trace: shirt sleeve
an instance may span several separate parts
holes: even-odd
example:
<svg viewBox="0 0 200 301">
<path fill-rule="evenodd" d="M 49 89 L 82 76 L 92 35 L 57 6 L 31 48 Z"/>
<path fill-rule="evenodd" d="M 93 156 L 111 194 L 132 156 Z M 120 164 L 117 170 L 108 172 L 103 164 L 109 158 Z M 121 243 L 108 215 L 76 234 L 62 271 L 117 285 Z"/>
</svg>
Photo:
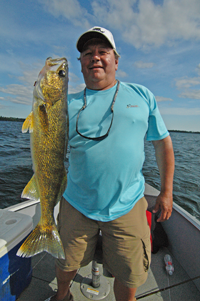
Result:
<svg viewBox="0 0 200 301">
<path fill-rule="evenodd" d="M 169 134 L 159 110 L 157 104 L 156 100 L 153 94 L 148 90 L 149 102 L 149 107 L 150 111 L 149 113 L 148 128 L 146 138 L 147 142 L 148 141 L 160 140 L 166 138 Z"/>
</svg>

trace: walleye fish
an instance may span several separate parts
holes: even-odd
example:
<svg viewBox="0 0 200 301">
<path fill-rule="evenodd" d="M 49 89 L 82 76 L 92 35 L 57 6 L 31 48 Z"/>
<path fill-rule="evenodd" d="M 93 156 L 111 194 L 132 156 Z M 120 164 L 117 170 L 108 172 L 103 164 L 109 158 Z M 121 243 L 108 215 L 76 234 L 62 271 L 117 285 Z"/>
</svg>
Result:
<svg viewBox="0 0 200 301">
<path fill-rule="evenodd" d="M 66 58 L 55 59 L 47 58 L 45 65 L 39 74 L 37 82 L 34 83 L 32 111 L 23 123 L 22 132 L 30 131 L 31 151 L 34 175 L 22 192 L 22 198 L 32 199 L 36 200 L 40 199 L 41 209 L 41 217 L 37 226 L 27 238 L 18 251 L 16 255 L 24 257 L 30 257 L 43 251 L 46 251 L 57 258 L 65 258 L 63 247 L 55 223 L 53 215 L 54 207 L 61 198 L 67 184 L 67 176 L 64 164 L 64 160 L 66 153 L 68 137 L 67 91 L 68 81 L 68 66 Z"/>
</svg>

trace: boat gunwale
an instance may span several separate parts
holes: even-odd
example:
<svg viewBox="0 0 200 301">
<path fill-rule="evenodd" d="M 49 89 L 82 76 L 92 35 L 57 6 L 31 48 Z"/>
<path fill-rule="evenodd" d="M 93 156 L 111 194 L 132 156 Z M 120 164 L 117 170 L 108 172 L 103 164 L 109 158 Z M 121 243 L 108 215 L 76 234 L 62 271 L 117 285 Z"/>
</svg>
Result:
<svg viewBox="0 0 200 301">
<path fill-rule="evenodd" d="M 184 217 L 187 221 L 200 231 L 200 222 L 197 218 L 193 216 L 183 208 L 179 205 L 177 203 L 173 202 L 173 210 L 174 210 L 179 214 Z M 39 202 L 40 204 L 40 200 L 27 200 L 9 207 L 4 208 L 3 210 L 7 210 L 15 212 L 20 211 L 22 210 L 38 204 Z M 144 194 L 147 198 L 148 200 L 148 196 L 151 197 L 157 197 L 159 193 L 159 191 L 155 188 L 146 183 L 145 184 L 145 190 Z"/>
</svg>

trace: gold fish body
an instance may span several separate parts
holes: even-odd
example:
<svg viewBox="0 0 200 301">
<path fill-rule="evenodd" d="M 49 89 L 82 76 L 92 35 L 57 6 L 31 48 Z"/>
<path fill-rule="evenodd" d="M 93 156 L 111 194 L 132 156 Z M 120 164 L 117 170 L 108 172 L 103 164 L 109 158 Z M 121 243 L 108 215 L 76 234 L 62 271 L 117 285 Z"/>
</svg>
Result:
<svg viewBox="0 0 200 301">
<path fill-rule="evenodd" d="M 63 247 L 55 223 L 53 215 L 54 207 L 61 198 L 67 184 L 67 176 L 64 164 L 66 153 L 68 138 L 68 121 L 67 98 L 68 74 L 68 64 L 65 58 L 56 59 L 48 58 L 38 77 L 38 79 L 34 86 L 32 111 L 25 121 L 22 127 L 22 132 L 30 131 L 31 151 L 34 175 L 22 192 L 22 197 L 36 200 L 40 199 L 41 209 L 41 217 L 38 224 L 19 249 L 17 255 L 25 257 L 29 257 L 44 251 L 48 252 L 57 258 L 65 258 Z"/>
</svg>

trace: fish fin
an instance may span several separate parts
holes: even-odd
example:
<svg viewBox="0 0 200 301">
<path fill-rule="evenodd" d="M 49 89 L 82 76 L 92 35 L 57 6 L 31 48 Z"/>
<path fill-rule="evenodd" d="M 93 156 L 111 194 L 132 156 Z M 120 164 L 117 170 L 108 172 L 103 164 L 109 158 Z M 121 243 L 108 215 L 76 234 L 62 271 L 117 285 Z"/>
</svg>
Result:
<svg viewBox="0 0 200 301">
<path fill-rule="evenodd" d="M 46 106 L 43 104 L 39 106 L 38 109 L 39 111 L 38 112 L 40 121 L 41 127 L 44 133 L 47 134 L 48 132 L 49 125 L 48 116 L 46 110 Z"/>
<path fill-rule="evenodd" d="M 34 174 L 33 176 L 26 186 L 25 187 L 21 195 L 22 198 L 25 198 L 34 200 L 38 200 L 40 199 L 38 187 L 36 180 L 36 178 Z"/>
<path fill-rule="evenodd" d="M 33 110 L 27 117 L 22 126 L 22 133 L 25 133 L 29 130 L 30 133 L 33 132 Z"/>
<path fill-rule="evenodd" d="M 61 183 L 60 190 L 57 197 L 56 204 L 60 201 L 65 190 L 67 185 L 67 174 L 65 169 L 64 172 L 64 176 Z"/>
<path fill-rule="evenodd" d="M 30 234 L 21 246 L 17 252 L 17 256 L 26 257 L 31 257 L 44 251 L 48 252 L 49 253 L 56 258 L 66 259 L 65 258 L 65 256 L 63 247 L 57 228 L 55 224 L 48 226 L 45 228 L 39 223 L 36 227 Z"/>
</svg>

